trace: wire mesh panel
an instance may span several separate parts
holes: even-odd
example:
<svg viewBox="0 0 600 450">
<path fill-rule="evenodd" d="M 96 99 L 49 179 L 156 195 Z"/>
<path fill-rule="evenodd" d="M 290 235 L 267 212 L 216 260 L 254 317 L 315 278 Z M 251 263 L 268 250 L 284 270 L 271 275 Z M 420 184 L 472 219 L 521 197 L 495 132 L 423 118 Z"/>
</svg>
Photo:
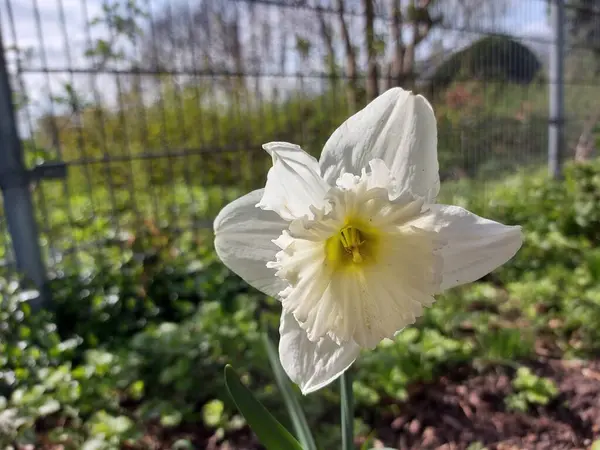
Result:
<svg viewBox="0 0 600 450">
<path fill-rule="evenodd" d="M 0 266 L 6 269 L 10 272 L 15 272 L 15 259 L 12 248 L 10 236 L 5 221 L 0 221 Z M 4 202 L 0 203 L 0 208 L 3 208 L 3 203 Z"/>
<path fill-rule="evenodd" d="M 295 142 L 317 156 L 330 133 L 349 115 L 384 90 L 397 85 L 424 93 L 433 103 L 438 120 L 441 176 L 445 180 L 473 179 L 487 181 L 527 166 L 545 165 L 548 141 L 548 59 L 553 43 L 546 0 L 439 0 L 435 1 L 373 0 L 3 0 L 1 15 L 5 50 L 11 69 L 26 162 L 31 167 L 44 161 L 64 161 L 69 169 L 65 180 L 38 182 L 32 188 L 47 264 L 57 273 L 66 261 L 86 265 L 103 255 L 128 252 L 139 234 L 157 236 L 164 228 L 181 237 L 209 227 L 222 205 L 263 183 L 271 161 L 260 145 L 273 139 Z M 593 1 L 567 0 L 568 40 L 565 81 L 568 151 L 598 122 L 598 12 Z"/>
</svg>

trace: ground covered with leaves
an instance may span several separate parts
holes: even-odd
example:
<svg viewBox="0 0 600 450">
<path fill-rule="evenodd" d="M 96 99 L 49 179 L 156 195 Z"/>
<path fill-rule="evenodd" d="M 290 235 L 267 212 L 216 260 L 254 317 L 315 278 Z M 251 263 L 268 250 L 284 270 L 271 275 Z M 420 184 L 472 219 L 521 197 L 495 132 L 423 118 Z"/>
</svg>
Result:
<svg viewBox="0 0 600 450">
<path fill-rule="evenodd" d="M 225 392 L 222 377 L 223 366 L 231 362 L 251 390 L 287 427 L 290 423 L 271 371 L 261 337 L 265 329 L 276 339 L 279 305 L 249 287 L 220 263 L 211 248 L 211 235 L 191 231 L 183 233 L 149 222 L 125 242 L 107 245 L 90 254 L 88 262 L 68 267 L 52 281 L 54 310 L 33 314 L 15 284 L 5 283 L 0 308 L 0 445 L 17 449 L 261 449 Z M 526 241 L 516 258 L 502 269 L 473 284 L 444 293 L 415 326 L 360 357 L 353 367 L 357 445 L 386 446 L 401 449 L 591 449 L 600 434 L 600 166 L 599 162 L 569 167 L 564 181 L 553 183 L 541 173 L 524 173 L 482 190 L 478 182 L 464 181 L 445 186 L 444 200 L 506 223 L 523 225 Z M 339 448 L 339 393 L 336 385 L 300 399 L 321 449 Z"/>
<path fill-rule="evenodd" d="M 401 403 L 388 398 L 382 410 L 359 410 L 358 414 L 367 418 L 372 432 L 356 437 L 357 449 L 369 444 L 377 448 L 459 450 L 516 450 L 529 449 L 550 450 L 573 449 L 597 449 L 591 445 L 600 434 L 600 363 L 596 361 L 569 361 L 542 358 L 516 370 L 506 366 L 489 366 L 480 371 L 468 365 L 456 367 L 432 383 L 416 383 L 410 387 L 407 399 Z M 149 448 L 173 449 L 173 436 L 177 436 L 208 450 L 244 449 L 251 450 L 262 448 L 249 430 L 244 428 L 223 438 L 202 427 L 173 430 L 173 434 L 154 433 L 157 429 L 150 427 L 145 438 Z M 526 406 L 529 395 L 535 398 L 530 406 Z"/>
<path fill-rule="evenodd" d="M 557 449 L 590 448 L 595 436 L 600 436 L 600 375 L 598 362 L 542 360 L 520 368 L 517 372 L 504 366 L 489 367 L 479 373 L 468 366 L 457 368 L 430 384 L 421 384 L 414 386 L 407 401 L 398 406 L 400 413 L 382 417 L 377 427 L 380 440 L 399 449 L 484 449 Z M 528 408 L 524 407 L 530 394 L 544 399 L 542 403 Z M 548 383 L 552 388 L 544 387 L 542 383 Z"/>
</svg>

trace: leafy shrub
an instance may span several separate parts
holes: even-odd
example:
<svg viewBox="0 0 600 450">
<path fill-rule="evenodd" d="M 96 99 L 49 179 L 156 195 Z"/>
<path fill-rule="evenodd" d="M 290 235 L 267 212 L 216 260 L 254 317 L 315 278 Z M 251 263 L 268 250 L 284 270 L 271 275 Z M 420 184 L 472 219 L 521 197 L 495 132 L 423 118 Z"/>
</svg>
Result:
<svg viewBox="0 0 600 450">
<path fill-rule="evenodd" d="M 554 383 L 551 379 L 540 377 L 536 375 L 527 367 L 520 367 L 517 371 L 516 375 L 512 382 L 515 392 L 506 398 L 506 404 L 509 409 L 525 412 L 532 406 L 539 405 L 546 405 L 558 395 L 558 390 Z"/>
<path fill-rule="evenodd" d="M 69 448 L 113 448 L 126 444 L 133 447 L 151 427 L 169 431 L 172 446 L 201 445 L 187 440 L 186 427 L 205 427 L 222 436 L 243 425 L 223 390 L 219 375 L 226 362 L 231 362 L 270 410 L 285 418 L 258 335 L 260 326 L 276 328 L 280 307 L 241 281 L 218 261 L 210 244 L 211 236 L 187 233 L 151 223 L 139 228 L 123 246 L 84 256 L 90 260 L 84 265 L 64 266 L 64 274 L 51 282 L 55 301 L 53 310 L 32 315 L 24 292 L 10 279 L 2 280 L 3 291 L 0 306 L 0 429 L 8 441 L 0 444 L 54 442 Z M 504 222 L 523 225 L 526 241 L 521 251 L 508 265 L 478 283 L 447 291 L 414 327 L 407 328 L 398 337 L 361 356 L 352 370 L 356 371 L 354 389 L 358 406 L 387 408 L 406 398 L 410 385 L 433 380 L 452 365 L 469 365 L 474 361 L 515 364 L 514 360 L 526 360 L 534 354 L 533 341 L 544 337 L 566 353 L 585 357 L 598 350 L 600 314 L 599 181 L 600 163 L 568 166 L 564 183 L 550 182 L 543 173 L 521 174 L 484 190 L 479 183 L 461 181 L 445 188 L 445 194 L 471 209 Z M 555 396 L 552 386 L 521 370 L 510 405 L 518 408 L 546 402 Z M 302 398 L 312 425 L 326 432 L 338 395 L 335 389 L 325 389 L 321 395 Z"/>
<path fill-rule="evenodd" d="M 464 49 L 455 53 L 437 68 L 431 78 L 432 84 L 436 86 L 446 86 L 459 77 L 501 81 L 511 81 L 519 83 L 531 83 L 540 70 L 541 64 L 536 55 L 524 45 L 510 38 L 492 36 L 483 38 Z"/>
</svg>

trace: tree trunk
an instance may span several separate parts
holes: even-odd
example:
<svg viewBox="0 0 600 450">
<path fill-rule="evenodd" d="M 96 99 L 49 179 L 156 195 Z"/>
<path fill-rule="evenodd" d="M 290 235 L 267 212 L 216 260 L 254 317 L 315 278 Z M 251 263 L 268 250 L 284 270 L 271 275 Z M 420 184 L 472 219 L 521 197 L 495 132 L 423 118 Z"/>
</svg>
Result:
<svg viewBox="0 0 600 450">
<path fill-rule="evenodd" d="M 279 65 L 279 71 L 282 75 L 286 73 L 287 50 L 287 45 L 288 39 L 287 32 L 284 30 L 280 36 L 280 44 L 281 46 L 279 56 L 280 56 Z"/>
<path fill-rule="evenodd" d="M 418 21 L 412 18 L 413 23 L 412 24 L 413 33 L 411 42 L 407 46 L 404 53 L 403 58 L 403 69 L 402 74 L 405 79 L 405 83 L 409 83 L 411 85 L 407 87 L 411 90 L 413 78 L 412 75 L 414 71 L 415 54 L 417 42 L 419 34 L 419 25 Z M 415 11 L 416 5 L 415 0 L 411 0 L 410 7 L 411 11 Z"/>
<path fill-rule="evenodd" d="M 344 43 L 346 58 L 346 71 L 347 81 L 346 86 L 348 107 L 351 112 L 356 111 L 357 102 L 356 99 L 356 86 L 357 66 L 355 52 L 351 41 L 350 36 L 344 15 L 344 0 L 336 0 L 336 3 L 341 32 Z"/>
<path fill-rule="evenodd" d="M 261 20 L 260 20 L 255 6 L 250 3 L 250 23 L 258 25 L 253 27 L 252 27 L 250 35 L 250 57 L 251 61 L 250 66 L 252 72 L 257 73 L 261 72 L 261 65 L 262 59 L 259 50 L 259 38 L 258 33 L 262 28 Z M 256 76 L 254 78 L 254 92 L 255 98 L 260 98 L 260 77 Z M 236 3 L 232 7 L 237 8 Z M 236 15 L 236 24 L 237 22 L 237 13 Z"/>
<path fill-rule="evenodd" d="M 415 0 L 411 0 L 410 8 L 413 12 L 414 16 L 411 20 L 413 25 L 413 34 L 411 43 L 404 49 L 403 72 L 402 76 L 406 83 L 411 83 L 408 88 L 412 89 L 415 77 L 415 56 L 416 48 L 428 35 L 433 24 L 427 10 L 431 3 L 431 0 L 420 0 L 418 6 Z"/>
<path fill-rule="evenodd" d="M 246 80 L 244 76 L 241 75 L 245 73 L 245 67 L 243 59 L 243 53 L 237 10 L 232 22 L 229 27 L 229 33 L 231 41 L 231 52 L 234 64 L 234 69 L 238 76 L 234 78 L 234 94 L 239 102 L 241 96 L 242 97 L 245 93 L 246 87 Z M 254 39 L 252 44 L 255 44 Z"/>
<path fill-rule="evenodd" d="M 386 65 L 382 70 L 382 79 L 383 83 L 382 92 L 384 92 L 394 87 L 394 83 L 392 75 L 392 62 L 390 62 L 386 64 Z"/>
<path fill-rule="evenodd" d="M 363 0 L 365 20 L 365 34 L 367 50 L 367 69 L 366 88 L 367 100 L 371 101 L 378 96 L 378 70 L 376 56 L 374 26 L 374 7 L 373 0 Z"/>
<path fill-rule="evenodd" d="M 389 79 L 390 79 L 393 86 L 402 86 L 404 81 L 403 73 L 404 45 L 402 41 L 402 23 L 401 0 L 390 0 L 390 15 L 392 20 L 390 22 L 390 34 L 393 44 L 393 54 L 390 69 Z"/>
<path fill-rule="evenodd" d="M 317 12 L 319 23 L 321 35 L 327 52 L 326 61 L 328 69 L 328 73 L 333 87 L 335 83 L 336 73 L 336 59 L 335 50 L 333 42 L 332 30 L 327 23 L 325 19 L 324 14 L 321 7 L 317 7 Z"/>
<path fill-rule="evenodd" d="M 586 121 L 585 125 L 576 145 L 574 159 L 578 162 L 582 162 L 589 161 L 594 156 L 595 150 L 595 138 L 593 134 L 593 130 L 600 118 L 600 109 Z"/>
</svg>

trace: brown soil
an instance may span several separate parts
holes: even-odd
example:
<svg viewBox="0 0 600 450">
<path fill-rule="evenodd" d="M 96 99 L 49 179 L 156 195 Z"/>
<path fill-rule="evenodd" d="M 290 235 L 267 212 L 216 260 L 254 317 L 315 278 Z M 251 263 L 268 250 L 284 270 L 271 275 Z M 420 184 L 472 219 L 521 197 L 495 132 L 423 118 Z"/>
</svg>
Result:
<svg viewBox="0 0 600 450">
<path fill-rule="evenodd" d="M 594 441 L 600 439 L 600 360 L 575 362 L 555 359 L 532 362 L 529 366 L 536 374 L 553 379 L 560 391 L 559 395 L 547 405 L 536 407 L 525 413 L 511 411 L 506 408 L 504 398 L 513 392 L 511 380 L 515 370 L 502 366 L 492 366 L 480 372 L 468 366 L 452 369 L 433 383 L 412 386 L 405 402 L 386 401 L 381 411 L 395 410 L 400 413 L 378 412 L 372 409 L 357 412 L 375 430 L 377 439 L 373 447 L 389 447 L 401 450 L 483 450 L 557 450 L 576 449 L 589 450 Z M 173 432 L 156 425 L 149 425 L 141 446 L 124 447 L 129 450 L 143 448 L 157 450 L 172 449 L 175 439 L 188 439 L 197 449 L 216 450 L 259 450 L 263 449 L 249 429 L 245 428 L 222 439 L 203 427 L 191 427 Z M 38 448 L 55 450 L 60 447 L 41 444 Z M 364 438 L 357 438 L 357 450 L 364 442 Z"/>
<path fill-rule="evenodd" d="M 600 361 L 577 362 L 560 360 L 547 360 L 530 364 L 530 368 L 538 375 L 548 377 L 554 380 L 560 391 L 559 396 L 547 405 L 533 408 L 527 413 L 514 412 L 507 409 L 504 402 L 505 397 L 513 392 L 511 380 L 515 370 L 504 367 L 489 368 L 480 373 L 469 367 L 456 368 L 433 383 L 414 386 L 405 402 L 396 404 L 399 414 L 381 414 L 370 417 L 368 421 L 376 431 L 375 447 L 389 447 L 401 450 L 464 450 L 468 449 L 507 450 L 557 450 L 576 449 L 589 450 L 594 439 L 600 439 Z M 227 442 L 205 441 L 199 446 L 208 450 L 254 450 L 262 448 L 247 432 L 236 436 L 228 436 Z M 364 443 L 364 438 L 359 438 L 356 443 L 358 448 Z M 373 413 L 365 411 L 365 419 Z"/>
<path fill-rule="evenodd" d="M 405 403 L 399 404 L 401 413 L 395 417 L 384 417 L 376 426 L 381 443 L 400 450 L 427 449 L 450 450 L 466 449 L 475 442 L 490 450 L 529 449 L 542 450 L 589 449 L 593 441 L 600 438 L 600 362 L 571 362 L 556 360 L 534 363 L 530 366 L 536 374 L 553 379 L 561 391 L 558 397 L 545 406 L 534 408 L 526 414 L 507 410 L 503 399 L 512 392 L 511 381 L 512 371 L 505 368 L 488 369 L 483 373 L 476 373 L 470 368 L 460 368 L 431 384 L 416 386 Z"/>
</svg>

